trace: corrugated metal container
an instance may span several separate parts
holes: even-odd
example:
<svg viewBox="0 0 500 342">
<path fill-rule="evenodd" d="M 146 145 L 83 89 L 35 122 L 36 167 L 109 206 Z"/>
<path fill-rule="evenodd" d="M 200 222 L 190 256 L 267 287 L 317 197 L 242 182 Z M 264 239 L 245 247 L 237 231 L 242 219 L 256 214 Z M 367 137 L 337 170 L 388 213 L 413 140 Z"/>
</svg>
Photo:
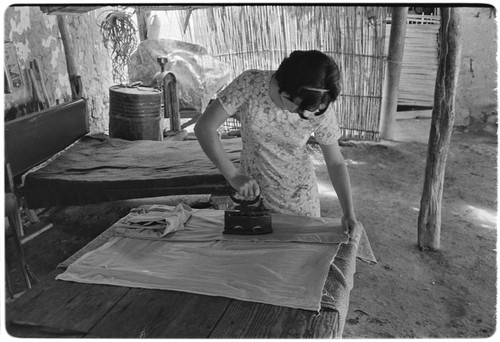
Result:
<svg viewBox="0 0 500 342">
<path fill-rule="evenodd" d="M 109 120 L 109 133 L 110 137 L 128 140 L 152 140 L 159 141 L 163 140 L 163 114 L 161 107 L 162 91 L 151 87 L 129 87 L 118 85 L 110 87 L 109 94 L 110 99 Z"/>
</svg>

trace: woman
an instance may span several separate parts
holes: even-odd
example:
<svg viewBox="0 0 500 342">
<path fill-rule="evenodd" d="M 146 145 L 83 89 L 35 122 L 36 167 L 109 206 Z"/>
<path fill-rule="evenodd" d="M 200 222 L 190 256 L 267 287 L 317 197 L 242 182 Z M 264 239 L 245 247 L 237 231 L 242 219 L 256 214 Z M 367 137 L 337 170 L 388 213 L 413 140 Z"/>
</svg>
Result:
<svg viewBox="0 0 500 342">
<path fill-rule="evenodd" d="M 209 158 L 218 168 L 230 184 L 240 195 L 245 197 L 261 195 L 267 208 L 278 213 L 313 216 L 320 216 L 320 204 L 316 178 L 313 165 L 306 150 L 306 144 L 312 133 L 321 146 L 331 181 L 337 194 L 343 211 L 342 224 L 346 232 L 352 232 L 356 224 L 356 219 L 351 196 L 350 182 L 346 164 L 339 147 L 338 140 L 341 135 L 331 103 L 335 101 L 340 92 L 340 71 L 332 59 L 320 51 L 311 51 L 295 51 L 281 63 L 277 71 L 248 70 L 242 73 L 218 94 L 217 98 L 207 108 L 195 126 L 195 133 L 202 148 Z M 242 149 L 239 171 L 225 153 L 217 133 L 219 126 L 229 117 L 235 115 L 241 123 Z"/>
</svg>

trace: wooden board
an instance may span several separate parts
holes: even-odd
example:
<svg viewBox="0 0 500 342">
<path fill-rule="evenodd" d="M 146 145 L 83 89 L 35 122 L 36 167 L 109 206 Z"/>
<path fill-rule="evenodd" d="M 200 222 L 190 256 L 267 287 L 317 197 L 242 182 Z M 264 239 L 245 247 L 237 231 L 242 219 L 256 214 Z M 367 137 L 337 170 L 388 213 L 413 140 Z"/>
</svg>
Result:
<svg viewBox="0 0 500 342">
<path fill-rule="evenodd" d="M 173 291 L 131 289 L 113 308 L 90 332 L 94 336 L 109 338 L 125 338 L 129 337 L 144 338 L 194 338 L 207 337 L 224 314 L 231 300 L 227 298 L 206 296 Z"/>
<path fill-rule="evenodd" d="M 75 331 L 86 333 L 105 316 L 112 307 L 130 290 L 130 288 L 99 285 L 82 284 L 67 282 L 55 281 L 55 276 L 62 270 L 58 270 L 49 275 L 45 280 L 38 284 L 28 293 L 22 296 L 11 305 L 7 305 L 7 314 L 10 322 L 25 322 L 35 324 L 36 326 Z"/>
<path fill-rule="evenodd" d="M 245 302 L 241 301 L 232 301 L 224 316 L 224 320 L 221 320 L 209 337 L 214 338 L 332 338 L 336 336 L 336 329 L 338 325 L 339 316 L 337 311 L 333 310 L 321 310 L 320 314 L 305 310 L 294 309 L 266 304 Z"/>
<path fill-rule="evenodd" d="M 8 163 L 9 162 L 13 176 L 15 177 L 44 161 L 67 147 L 81 137 L 89 132 L 87 107 L 85 99 L 78 100 L 66 103 L 35 113 L 27 115 L 5 123 L 5 152 Z"/>
<path fill-rule="evenodd" d="M 334 310 L 322 310 L 320 315 L 313 311 L 295 309 L 265 304 L 241 301 L 223 297 L 209 296 L 173 291 L 140 289 L 115 286 L 83 284 L 55 280 L 55 275 L 63 270 L 58 270 L 14 302 L 7 304 L 6 311 L 8 332 L 14 337 L 47 337 L 128 338 L 331 338 L 336 336 L 338 327 L 338 312 Z"/>
</svg>

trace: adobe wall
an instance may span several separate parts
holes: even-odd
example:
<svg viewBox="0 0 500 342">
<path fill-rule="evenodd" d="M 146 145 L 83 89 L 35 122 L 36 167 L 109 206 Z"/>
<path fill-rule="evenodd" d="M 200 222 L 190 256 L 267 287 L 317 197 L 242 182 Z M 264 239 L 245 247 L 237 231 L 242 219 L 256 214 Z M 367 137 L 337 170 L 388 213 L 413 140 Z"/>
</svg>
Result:
<svg viewBox="0 0 500 342">
<path fill-rule="evenodd" d="M 487 120 L 496 124 L 497 110 L 497 73 L 498 69 L 497 62 L 497 27 L 495 13 L 493 8 L 460 8 L 460 19 L 462 30 L 462 47 L 461 62 L 456 101 L 455 126 L 467 126 L 471 131 L 492 130 L 496 125 L 488 125 Z"/>
<path fill-rule="evenodd" d="M 40 63 L 45 80 L 45 86 L 52 104 L 66 102 L 71 100 L 71 93 L 63 44 L 59 32 L 56 16 L 44 14 L 38 6 L 13 6 L 7 8 L 4 14 L 4 40 L 13 42 L 23 74 L 24 87 L 16 89 L 12 94 L 5 94 L 5 111 L 7 116 L 20 115 L 24 112 L 29 112 L 32 92 L 28 85 L 25 72 L 32 60 L 37 59 Z M 70 27 L 78 72 L 81 77 L 84 93 L 84 97 L 88 99 L 89 120 L 91 132 L 103 132 L 108 129 L 109 93 L 109 88 L 113 83 L 111 71 L 111 60 L 103 44 L 97 22 L 100 11 L 93 11 L 83 14 L 66 16 Z"/>
</svg>

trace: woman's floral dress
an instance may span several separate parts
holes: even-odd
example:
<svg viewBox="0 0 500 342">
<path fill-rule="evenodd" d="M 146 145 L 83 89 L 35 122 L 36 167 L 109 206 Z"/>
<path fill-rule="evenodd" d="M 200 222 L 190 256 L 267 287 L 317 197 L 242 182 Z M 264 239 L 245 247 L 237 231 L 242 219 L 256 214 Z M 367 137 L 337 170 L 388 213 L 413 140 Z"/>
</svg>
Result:
<svg viewBox="0 0 500 342">
<path fill-rule="evenodd" d="M 335 143 L 341 135 L 333 109 L 331 105 L 323 115 L 307 120 L 300 118 L 298 114 L 280 109 L 272 100 L 269 94 L 269 84 L 274 71 L 249 70 L 244 72 L 218 93 L 218 98 L 222 105 L 230 116 L 235 115 L 241 120 L 241 133 L 243 144 L 240 163 L 241 167 L 241 172 L 255 179 L 259 184 L 266 208 L 279 213 L 312 216 L 320 217 L 320 205 L 316 178 L 314 168 L 306 149 L 306 143 L 313 132 L 318 143 L 326 145 Z"/>
</svg>

